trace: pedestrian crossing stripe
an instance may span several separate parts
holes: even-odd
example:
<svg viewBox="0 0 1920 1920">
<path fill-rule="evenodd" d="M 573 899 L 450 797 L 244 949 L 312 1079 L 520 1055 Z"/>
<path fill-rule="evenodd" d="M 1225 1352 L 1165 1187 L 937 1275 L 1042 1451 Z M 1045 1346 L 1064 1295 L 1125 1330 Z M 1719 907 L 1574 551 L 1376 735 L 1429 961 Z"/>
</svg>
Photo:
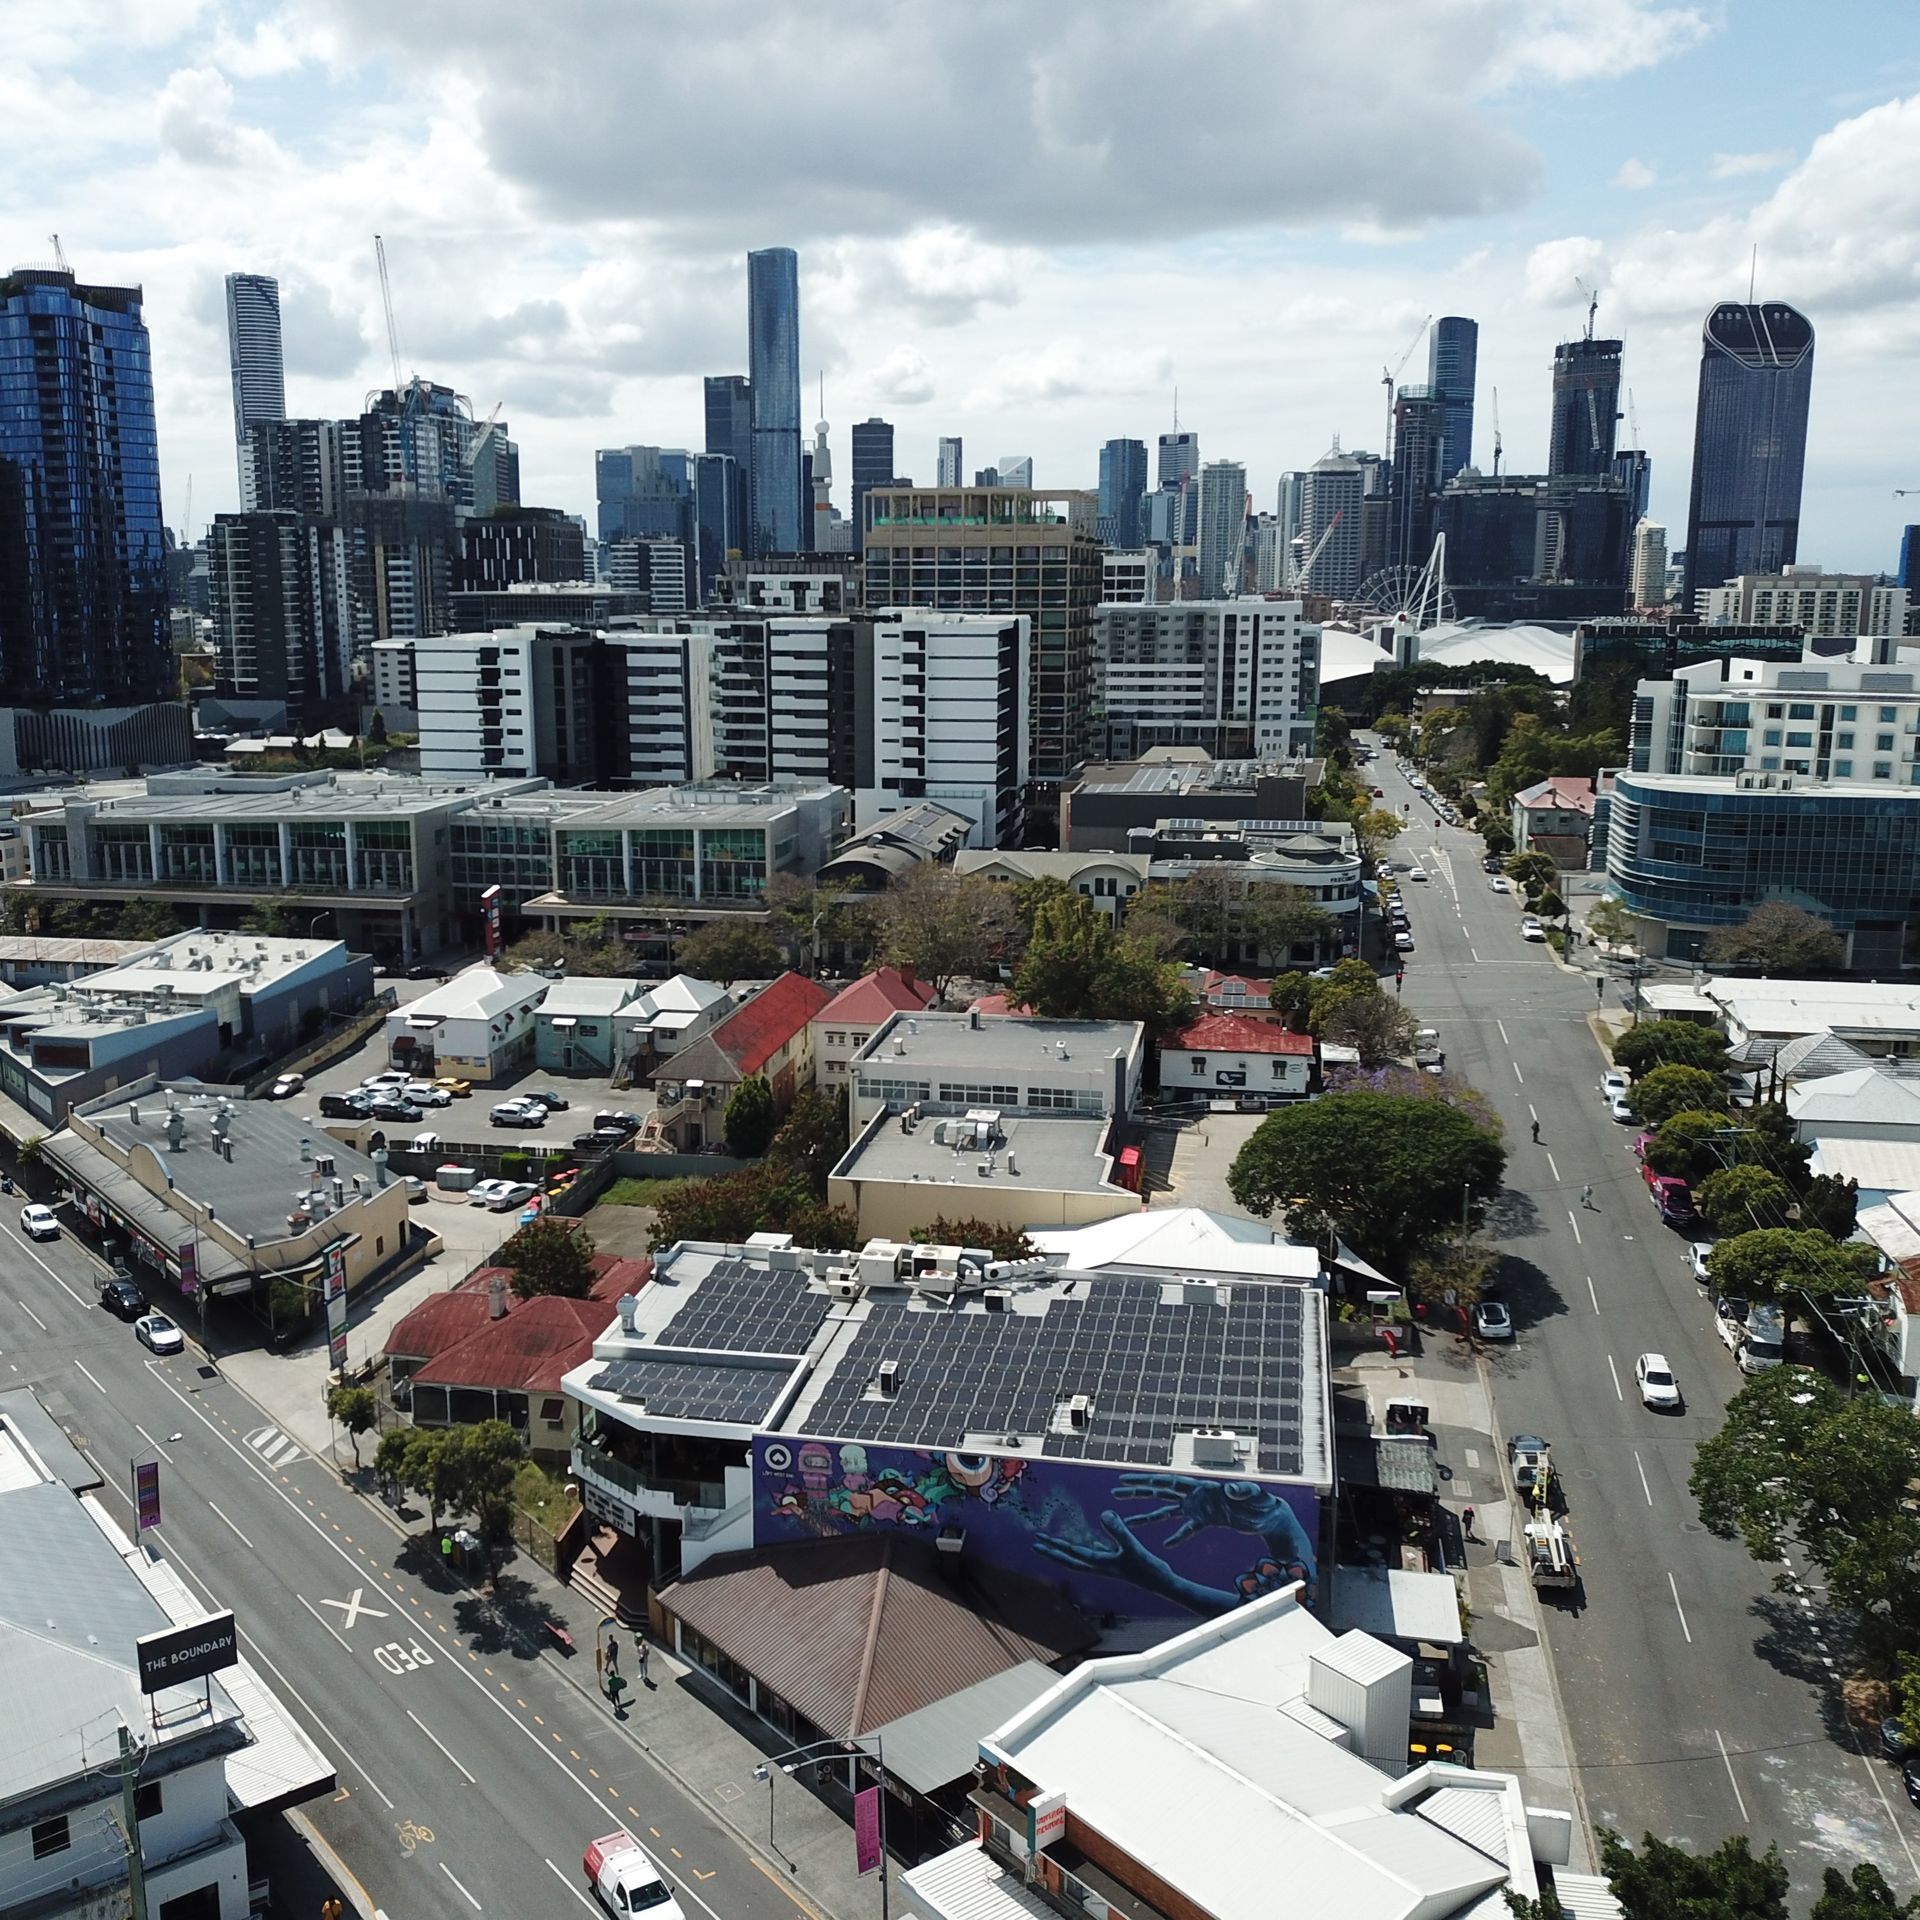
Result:
<svg viewBox="0 0 1920 1920">
<path fill-rule="evenodd" d="M 304 1454 L 301 1446 L 280 1428 L 270 1425 L 252 1431 L 245 1436 L 246 1444 L 270 1464 L 277 1467 L 287 1465 Z"/>
</svg>

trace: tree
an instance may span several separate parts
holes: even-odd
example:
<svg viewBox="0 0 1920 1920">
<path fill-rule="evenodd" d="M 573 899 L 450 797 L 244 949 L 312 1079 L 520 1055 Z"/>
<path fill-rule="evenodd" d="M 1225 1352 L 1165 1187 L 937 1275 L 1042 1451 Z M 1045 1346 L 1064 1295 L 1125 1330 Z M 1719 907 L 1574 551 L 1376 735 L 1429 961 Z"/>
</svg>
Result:
<svg viewBox="0 0 1920 1920">
<path fill-rule="evenodd" d="M 1441 1241 L 1411 1259 L 1407 1272 L 1407 1292 L 1416 1300 L 1433 1307 L 1470 1307 L 1486 1296 L 1494 1280 L 1499 1258 L 1498 1249 L 1483 1240 L 1455 1236 Z"/>
<path fill-rule="evenodd" d="M 1706 942 L 1705 957 L 1711 964 L 1785 977 L 1798 977 L 1836 972 L 1846 964 L 1846 942 L 1812 913 L 1784 902 L 1766 902 L 1755 908 L 1740 926 L 1719 931 Z"/>
<path fill-rule="evenodd" d="M 1843 1243 L 1818 1230 L 1763 1226 L 1739 1232 L 1715 1245 L 1707 1259 L 1708 1274 L 1718 1294 L 1775 1299 L 1796 1292 L 1814 1300 L 1861 1295 L 1879 1267 L 1877 1250 L 1863 1243 Z"/>
<path fill-rule="evenodd" d="M 1090 1018 L 1100 973 L 1114 941 L 1111 925 L 1087 897 L 1066 890 L 1041 900 L 1033 917 L 1031 938 L 1013 980 L 1013 997 L 1046 1018 Z"/>
<path fill-rule="evenodd" d="M 1306 973 L 1290 971 L 1274 977 L 1269 989 L 1269 1008 L 1284 1014 L 1288 1027 L 1297 1031 L 1304 1030 L 1313 1005 L 1313 991 L 1316 984 Z"/>
<path fill-rule="evenodd" d="M 288 895 L 275 895 L 253 900 L 240 919 L 240 928 L 247 932 L 274 937 L 294 937 L 304 931 L 314 917 L 305 902 Z"/>
<path fill-rule="evenodd" d="M 1166 959 L 1148 939 L 1125 932 L 1112 942 L 1097 977 L 1092 1004 L 1094 1018 L 1143 1023 L 1151 1042 L 1188 1024 L 1196 1008 L 1181 966 Z"/>
<path fill-rule="evenodd" d="M 1126 936 L 1139 942 L 1159 960 L 1179 960 L 1192 951 L 1193 943 L 1191 932 L 1166 905 L 1167 888 L 1150 886 L 1139 891 L 1126 905 L 1123 929 Z"/>
<path fill-rule="evenodd" d="M 127 902 L 118 909 L 115 925 L 116 937 L 125 940 L 155 941 L 172 937 L 181 931 L 180 916 L 173 906 L 161 900 L 143 898 Z"/>
<path fill-rule="evenodd" d="M 1721 1430 L 1698 1447 L 1690 1483 L 1703 1521 L 1719 1538 L 1739 1538 L 1760 1563 L 1782 1562 L 1793 1544 L 1824 1574 L 1834 1608 L 1853 1615 L 1868 1658 L 1879 1662 L 1920 1643 L 1920 1585 L 1911 1572 L 1920 1551 L 1920 1509 L 1891 1491 L 1913 1485 L 1920 1472 L 1920 1424 L 1909 1409 L 1869 1394 L 1850 1396 L 1824 1376 L 1809 1369 L 1779 1366 L 1752 1378 L 1730 1403 Z"/>
<path fill-rule="evenodd" d="M 764 897 L 781 938 L 792 943 L 803 971 L 818 975 L 822 957 L 830 948 L 863 962 L 873 947 L 874 931 L 870 897 L 845 885 L 822 884 L 817 877 L 782 873 L 770 878 Z"/>
<path fill-rule="evenodd" d="M 1689 1066 L 1664 1066 L 1655 1068 L 1635 1082 L 1628 1097 L 1637 1116 L 1645 1126 L 1656 1128 L 1673 1114 L 1687 1110 L 1711 1111 L 1722 1104 L 1723 1086 L 1717 1076 Z"/>
<path fill-rule="evenodd" d="M 697 927 L 675 942 L 674 957 L 677 968 L 691 976 L 730 987 L 736 980 L 769 978 L 782 972 L 786 962 L 777 941 L 764 923 L 743 919 L 718 919 Z"/>
<path fill-rule="evenodd" d="M 1295 946 L 1322 941 L 1330 925 L 1330 917 L 1303 888 L 1257 884 L 1249 887 L 1233 915 L 1233 926 L 1243 944 L 1252 948 L 1258 962 L 1267 963 L 1289 955 Z"/>
<path fill-rule="evenodd" d="M 1599 1835 L 1601 1867 L 1628 1920 L 1787 1920 L 1788 1873 L 1775 1845 L 1755 1859 L 1745 1835 L 1732 1836 L 1711 1852 L 1699 1855 L 1645 1833 L 1637 1853 L 1617 1834 L 1603 1829 Z"/>
<path fill-rule="evenodd" d="M 1822 1893 L 1811 1908 L 1809 1920 L 1915 1920 L 1920 1914 L 1920 1895 L 1900 1902 L 1877 1867 L 1870 1863 L 1857 1864 L 1850 1877 L 1833 1866 L 1824 1871 Z"/>
<path fill-rule="evenodd" d="M 879 899 L 880 946 L 888 962 L 909 970 L 932 987 L 937 999 L 944 1000 L 954 979 L 987 977 L 1016 943 L 1021 929 L 1006 888 L 977 875 L 961 877 L 943 865 L 922 861 Z"/>
<path fill-rule="evenodd" d="M 1654 1020 L 1620 1032 L 1610 1044 L 1613 1062 L 1634 1075 L 1664 1065 L 1689 1065 L 1714 1074 L 1724 1072 L 1727 1065 L 1726 1037 L 1715 1028 L 1688 1020 Z M 1594 930 L 1590 914 L 1589 931 Z"/>
<path fill-rule="evenodd" d="M 1283 1207 L 1290 1229 L 1317 1242 L 1333 1232 L 1392 1274 L 1403 1273 L 1411 1256 L 1446 1235 L 1457 1221 L 1470 1226 L 1480 1208 L 1499 1191 L 1506 1157 L 1497 1136 L 1460 1110 L 1442 1102 L 1395 1094 L 1343 1093 L 1270 1115 L 1244 1145 L 1229 1171 L 1228 1184 L 1237 1202 L 1262 1218 Z"/>
<path fill-rule="evenodd" d="M 1770 1170 L 1756 1164 L 1740 1164 L 1709 1173 L 1695 1190 L 1696 1206 L 1715 1234 L 1743 1234 L 1760 1224 L 1784 1220 L 1793 1197 L 1786 1183 Z"/>
<path fill-rule="evenodd" d="M 988 1250 L 996 1260 L 1013 1261 L 1037 1257 L 1040 1250 L 1021 1229 L 974 1217 L 949 1217 L 943 1215 L 911 1230 L 911 1239 L 924 1244 Z"/>
<path fill-rule="evenodd" d="M 724 1113 L 724 1128 L 728 1151 L 736 1158 L 755 1159 L 766 1152 L 778 1123 L 772 1091 L 764 1076 L 754 1075 L 740 1082 L 729 1096 Z"/>
<path fill-rule="evenodd" d="M 360 1436 L 372 1430 L 377 1424 L 378 1400 L 373 1390 L 363 1386 L 339 1384 L 329 1387 L 326 1397 L 326 1409 L 330 1418 L 338 1423 L 348 1432 L 352 1446 L 356 1471 L 361 1467 L 358 1445 Z"/>
<path fill-rule="evenodd" d="M 366 728 L 365 741 L 367 746 L 374 748 L 385 748 L 388 744 L 388 730 L 382 712 L 377 708 L 372 711 Z"/>
<path fill-rule="evenodd" d="M 1401 1000 L 1377 993 L 1346 992 L 1316 1015 L 1314 1031 L 1322 1041 L 1357 1048 L 1362 1066 L 1373 1067 L 1404 1057 L 1411 1051 L 1419 1023 Z"/>
<path fill-rule="evenodd" d="M 1534 850 L 1509 856 L 1504 865 L 1505 874 L 1530 898 L 1540 895 L 1557 885 L 1559 870 L 1551 858 Z"/>
<path fill-rule="evenodd" d="M 505 1537 L 511 1524 L 513 1480 L 526 1455 L 525 1441 L 505 1422 L 495 1419 L 444 1431 L 438 1479 L 445 1503 L 455 1511 L 474 1514 L 482 1537 L 491 1541 Z"/>
<path fill-rule="evenodd" d="M 428 1503 L 429 1527 L 437 1526 L 440 1507 L 446 1503 L 445 1444 L 449 1429 L 389 1428 L 378 1443 L 374 1463 L 376 1473 L 394 1485 L 422 1496 Z"/>
<path fill-rule="evenodd" d="M 595 1242 L 576 1222 L 545 1215 L 520 1228 L 500 1249 L 497 1261 L 511 1271 L 511 1288 L 516 1297 L 523 1300 L 546 1294 L 578 1299 L 589 1297 L 596 1277 L 593 1262 Z"/>
<path fill-rule="evenodd" d="M 1752 1158 L 1739 1150 L 1747 1137 L 1730 1132 L 1727 1114 L 1687 1109 L 1669 1116 L 1657 1129 L 1645 1152 L 1646 1162 L 1656 1173 L 1699 1181 L 1730 1164 Z"/>
<path fill-rule="evenodd" d="M 1636 925 L 1632 916 L 1616 897 L 1609 895 L 1603 897 L 1587 911 L 1586 927 L 1590 939 L 1613 948 L 1631 948 L 1636 942 Z"/>
<path fill-rule="evenodd" d="M 1533 901 L 1534 909 L 1541 918 L 1549 920 L 1566 920 L 1569 916 L 1569 909 L 1564 898 L 1555 887 L 1549 886 L 1546 890 L 1536 896 Z"/>
<path fill-rule="evenodd" d="M 1822 1230 L 1837 1240 L 1847 1240 L 1855 1232 L 1857 1221 L 1858 1181 L 1835 1176 L 1820 1175 L 1810 1177 L 1802 1184 L 1798 1196 L 1799 1217 L 1803 1226 Z"/>
<path fill-rule="evenodd" d="M 1368 807 L 1356 813 L 1352 823 L 1363 858 L 1370 863 L 1377 863 L 1406 829 L 1406 818 L 1385 807 Z"/>
<path fill-rule="evenodd" d="M 794 1168 L 804 1179 L 811 1194 L 824 1201 L 830 1169 L 846 1154 L 849 1144 L 848 1101 L 845 1085 L 828 1089 L 809 1089 L 798 1095 L 767 1149 L 769 1157 Z"/>
<path fill-rule="evenodd" d="M 685 1239 L 739 1243 L 760 1230 L 792 1232 L 799 1243 L 817 1249 L 841 1249 L 858 1243 L 858 1219 L 849 1209 L 829 1206 L 812 1193 L 803 1174 L 795 1166 L 770 1159 L 729 1174 L 707 1179 L 676 1182 L 657 1199 L 650 1245 L 654 1251 Z"/>
<path fill-rule="evenodd" d="M 1351 727 L 1346 715 L 1337 708 L 1323 705 L 1320 710 L 1316 727 L 1315 751 L 1318 756 L 1332 760 L 1343 767 L 1351 764 Z"/>
</svg>

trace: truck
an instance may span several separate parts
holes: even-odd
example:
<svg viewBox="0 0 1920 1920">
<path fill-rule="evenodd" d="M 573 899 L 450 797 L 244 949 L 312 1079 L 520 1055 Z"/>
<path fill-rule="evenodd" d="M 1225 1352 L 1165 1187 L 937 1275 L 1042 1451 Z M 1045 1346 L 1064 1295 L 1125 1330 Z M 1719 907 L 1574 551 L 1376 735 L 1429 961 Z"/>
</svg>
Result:
<svg viewBox="0 0 1920 1920">
<path fill-rule="evenodd" d="M 1751 1375 L 1764 1372 L 1783 1363 L 1785 1321 L 1779 1307 L 1764 1301 L 1749 1302 L 1730 1296 L 1721 1299 L 1716 1306 L 1716 1329 L 1743 1372 Z"/>
<path fill-rule="evenodd" d="M 1524 1537 L 1530 1578 L 1536 1590 L 1577 1590 L 1580 1584 L 1579 1558 L 1567 1520 L 1541 1514 L 1525 1522 Z"/>
<path fill-rule="evenodd" d="M 660 1920 L 685 1920 L 684 1911 L 674 1897 L 658 1867 L 637 1840 L 623 1829 L 591 1842 L 584 1851 L 583 1868 L 590 1889 L 611 1915 L 622 1916 L 645 1912 Z"/>
</svg>

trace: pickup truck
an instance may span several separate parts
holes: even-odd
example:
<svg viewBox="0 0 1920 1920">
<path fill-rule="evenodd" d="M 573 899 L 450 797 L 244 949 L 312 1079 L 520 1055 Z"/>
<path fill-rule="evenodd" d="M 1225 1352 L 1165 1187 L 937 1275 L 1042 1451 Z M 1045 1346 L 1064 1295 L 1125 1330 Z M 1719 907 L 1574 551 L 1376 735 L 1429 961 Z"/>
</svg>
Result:
<svg viewBox="0 0 1920 1920">
<path fill-rule="evenodd" d="M 583 1867 L 588 1885 L 609 1913 L 619 1916 L 645 1912 L 653 1914 L 657 1920 L 685 1920 L 685 1915 L 650 1856 L 631 1835 L 621 1830 L 591 1842 L 584 1852 Z"/>
<path fill-rule="evenodd" d="M 1783 1317 L 1776 1306 L 1762 1301 L 1750 1302 L 1726 1296 L 1716 1306 L 1716 1330 L 1744 1373 L 1757 1374 L 1782 1364 L 1785 1328 Z"/>
</svg>

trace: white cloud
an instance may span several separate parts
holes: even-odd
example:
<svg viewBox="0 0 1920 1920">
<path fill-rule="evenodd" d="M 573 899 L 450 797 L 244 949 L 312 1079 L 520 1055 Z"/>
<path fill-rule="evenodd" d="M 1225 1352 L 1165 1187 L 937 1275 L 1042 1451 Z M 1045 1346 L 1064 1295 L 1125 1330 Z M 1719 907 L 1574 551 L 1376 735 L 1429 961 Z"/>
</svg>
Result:
<svg viewBox="0 0 1920 1920">
<path fill-rule="evenodd" d="M 1598 289 L 1608 280 L 1607 249 L 1600 240 L 1587 236 L 1571 236 L 1535 245 L 1526 260 L 1523 286 L 1528 301 L 1543 308 L 1586 306 L 1577 283 L 1584 282 L 1589 288 Z"/>
<path fill-rule="evenodd" d="M 924 356 L 910 346 L 898 345 L 873 370 L 868 383 L 883 401 L 912 405 L 922 404 L 934 398 L 935 386 L 931 368 Z"/>
<path fill-rule="evenodd" d="M 1736 153 L 1719 153 L 1714 156 L 1709 169 L 1714 180 L 1725 180 L 1778 171 L 1791 165 L 1798 156 L 1793 147 L 1770 150 Z"/>
<path fill-rule="evenodd" d="M 1617 188 L 1632 191 L 1640 191 L 1651 187 L 1657 182 L 1658 174 L 1654 168 L 1637 157 L 1630 157 L 1622 164 L 1613 177 L 1612 184 Z"/>
</svg>

